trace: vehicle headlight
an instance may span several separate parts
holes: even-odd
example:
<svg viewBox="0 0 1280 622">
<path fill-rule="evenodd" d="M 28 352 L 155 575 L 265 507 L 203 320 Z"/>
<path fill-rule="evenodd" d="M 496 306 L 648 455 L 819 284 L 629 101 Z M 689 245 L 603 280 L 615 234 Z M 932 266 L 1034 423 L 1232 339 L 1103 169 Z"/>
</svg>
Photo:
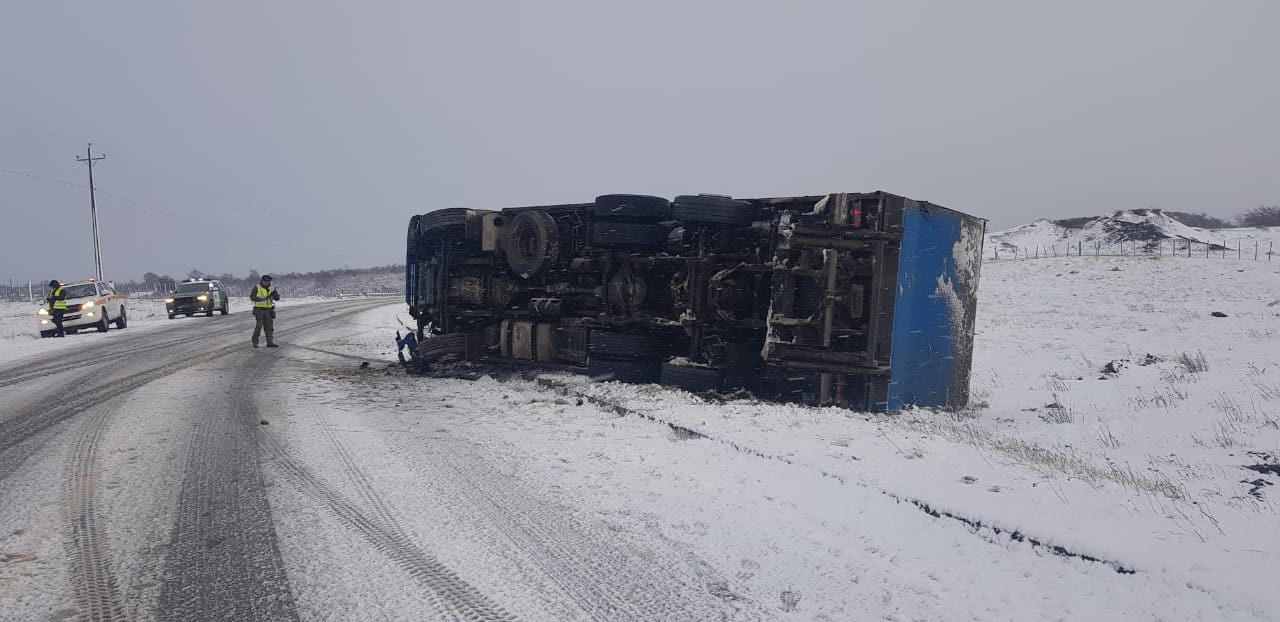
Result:
<svg viewBox="0 0 1280 622">
<path fill-rule="evenodd" d="M 208 295 L 202 294 L 198 296 L 197 295 L 197 300 L 200 301 L 206 301 L 209 299 Z"/>
<path fill-rule="evenodd" d="M 165 303 L 172 303 L 174 302 L 174 298 L 166 298 L 165 301 Z"/>
<path fill-rule="evenodd" d="M 82 304 L 81 307 L 82 310 L 86 310 L 91 308 L 95 306 L 95 302 L 93 301 L 89 301 L 87 302 Z"/>
<path fill-rule="evenodd" d="M 49 311 L 45 308 L 41 308 L 37 311 L 38 315 L 49 315 Z"/>
</svg>

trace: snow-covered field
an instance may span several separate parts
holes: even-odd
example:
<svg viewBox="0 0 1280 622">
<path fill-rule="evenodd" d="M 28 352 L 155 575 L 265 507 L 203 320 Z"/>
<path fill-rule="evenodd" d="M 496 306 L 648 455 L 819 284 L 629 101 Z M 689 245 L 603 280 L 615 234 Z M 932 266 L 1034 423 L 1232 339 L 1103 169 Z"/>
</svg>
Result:
<svg viewBox="0 0 1280 622">
<path fill-rule="evenodd" d="M 707 524 L 743 526 L 706 515 L 746 516 L 794 536 L 809 549 L 755 553 L 743 571 L 776 590 L 791 580 L 802 594 L 808 619 L 839 619 L 863 599 L 835 595 L 890 569 L 868 563 L 868 540 L 898 552 L 892 565 L 939 564 L 920 571 L 918 593 L 887 595 L 869 618 L 976 619 L 1052 619 L 1053 598 L 1035 595 L 1057 589 L 1073 604 L 1060 619 L 1280 619 L 1280 597 L 1273 588 L 1280 561 L 1280 516 L 1277 511 L 1280 453 L 1280 303 L 1280 263 L 1086 257 L 1054 260 L 987 262 L 982 274 L 971 409 L 961 413 L 915 411 L 889 416 L 734 399 L 722 402 L 653 386 L 631 386 L 557 374 L 543 379 L 568 388 L 559 395 L 530 382 L 409 380 L 423 385 L 418 391 L 467 405 L 467 425 L 511 430 L 513 450 L 545 456 L 560 476 L 603 477 L 582 463 L 663 463 L 688 459 L 673 442 L 671 454 L 594 443 L 595 428 L 614 417 L 572 400 L 585 396 L 703 436 L 705 450 L 750 457 L 732 466 L 711 460 L 657 481 L 625 483 L 623 497 L 679 488 L 692 494 L 651 508 L 665 538 L 723 540 L 693 548 L 733 547 L 734 533 L 707 533 Z M 795 488 L 782 491 L 763 488 L 751 504 L 715 506 L 718 492 L 748 486 L 760 461 L 784 469 Z M 860 505 L 876 498 L 941 517 L 895 526 L 866 523 L 885 517 Z M 926 574 L 975 573 L 963 596 L 935 593 Z M 385 339 L 371 330 L 368 343 L 352 338 L 334 346 L 366 357 L 392 356 Z M 813 511 L 806 493 L 860 502 L 842 509 L 843 516 L 792 514 Z M 599 482 L 583 481 L 602 515 L 625 513 Z M 1073 560 L 1061 574 L 1044 574 L 1029 566 L 1026 555 Z M 992 569 L 966 567 L 972 543 L 1001 554 Z M 1107 594 L 1089 592 L 1096 584 L 1073 585 L 1073 572 L 1110 574 Z M 390 307 L 361 322 L 389 327 L 407 315 Z M 829 540 L 804 532 L 818 524 L 841 534 Z M 972 538 L 915 532 L 956 528 Z M 554 444 L 539 447 L 536 429 L 553 436 Z M 969 609 L 968 599 L 991 603 L 991 610 Z M 760 559 L 787 559 L 792 566 L 777 567 Z"/>
</svg>

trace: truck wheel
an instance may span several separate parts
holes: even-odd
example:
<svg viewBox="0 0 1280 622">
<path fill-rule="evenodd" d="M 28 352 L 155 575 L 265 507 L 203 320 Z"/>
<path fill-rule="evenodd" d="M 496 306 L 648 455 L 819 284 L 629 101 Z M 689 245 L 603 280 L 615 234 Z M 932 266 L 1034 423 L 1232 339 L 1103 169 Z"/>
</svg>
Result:
<svg viewBox="0 0 1280 622">
<path fill-rule="evenodd" d="M 652 248 L 666 246 L 668 239 L 668 229 L 662 225 L 650 224 L 599 222 L 592 224 L 591 235 L 591 241 L 593 245 L 604 247 L 635 247 Z"/>
<path fill-rule="evenodd" d="M 418 342 L 416 359 L 422 363 L 433 363 L 456 362 L 466 360 L 469 335 L 465 333 L 449 333 L 441 335 L 435 335 Z"/>
<path fill-rule="evenodd" d="M 755 221 L 760 215 L 760 210 L 748 202 L 724 197 L 704 195 L 684 195 L 676 197 L 672 204 L 672 218 L 676 220 L 741 226 Z"/>
<path fill-rule="evenodd" d="M 591 330 L 588 340 L 588 351 L 592 358 L 599 356 L 617 360 L 648 358 L 658 358 L 668 356 L 673 348 L 671 340 L 659 335 L 613 332 L 601 330 Z"/>
<path fill-rule="evenodd" d="M 703 367 L 666 362 L 662 364 L 660 375 L 660 384 L 680 388 L 692 392 L 718 391 L 723 388 L 725 375 L 723 371 L 715 368 Z"/>
<path fill-rule="evenodd" d="M 447 208 L 426 213 L 421 215 L 418 222 L 418 231 L 425 233 L 437 232 L 453 227 L 460 227 L 465 226 L 467 209 L 463 208 Z"/>
<path fill-rule="evenodd" d="M 206 317 L 212 317 L 214 312 L 214 310 L 212 306 L 211 305 L 205 313 Z"/>
<path fill-rule="evenodd" d="M 41 338 L 52 338 L 57 332 L 53 330 L 44 330 L 40 332 Z"/>
<path fill-rule="evenodd" d="M 656 359 L 632 360 L 619 360 L 603 358 L 598 355 L 591 355 L 588 361 L 588 374 L 594 379 L 602 381 L 615 381 L 633 383 L 652 383 L 658 379 L 659 371 L 659 365 Z"/>
<path fill-rule="evenodd" d="M 96 326 L 97 332 L 104 333 L 109 331 L 110 326 L 109 319 L 104 309 L 99 321 Z"/>
<path fill-rule="evenodd" d="M 122 307 L 120 310 L 120 316 L 115 320 L 115 325 L 117 329 L 125 329 L 127 326 L 127 317 L 126 310 Z"/>
<path fill-rule="evenodd" d="M 168 314 L 168 319 L 171 320 L 175 319 L 175 314 Z"/>
<path fill-rule="evenodd" d="M 224 300 L 222 306 L 220 310 L 221 315 L 228 315 L 229 311 L 228 304 L 228 302 Z"/>
<path fill-rule="evenodd" d="M 654 196 L 623 194 L 600 195 L 595 199 L 594 208 L 594 215 L 599 218 L 618 218 L 642 220 L 667 220 L 670 216 L 670 202 L 663 198 Z"/>
<path fill-rule="evenodd" d="M 553 218 L 545 212 L 534 210 L 520 212 L 514 217 L 503 244 L 503 248 L 510 268 L 521 277 L 527 279 L 539 274 L 550 264 L 555 263 L 559 255 L 559 230 Z"/>
</svg>

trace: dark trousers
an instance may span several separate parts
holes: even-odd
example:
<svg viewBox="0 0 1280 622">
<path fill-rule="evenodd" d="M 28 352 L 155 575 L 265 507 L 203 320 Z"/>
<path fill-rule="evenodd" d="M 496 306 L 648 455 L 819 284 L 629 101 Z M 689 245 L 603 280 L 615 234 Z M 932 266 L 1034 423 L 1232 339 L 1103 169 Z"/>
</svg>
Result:
<svg viewBox="0 0 1280 622">
<path fill-rule="evenodd" d="M 265 332 L 266 344 L 273 344 L 274 324 L 274 319 L 275 313 L 274 309 L 254 308 L 253 313 L 256 321 L 254 330 L 252 336 L 252 341 L 254 345 L 258 345 L 260 333 Z"/>
<path fill-rule="evenodd" d="M 54 337 L 65 337 L 65 332 L 63 327 L 64 317 L 67 310 L 57 309 L 50 311 L 51 319 L 55 326 Z"/>
</svg>

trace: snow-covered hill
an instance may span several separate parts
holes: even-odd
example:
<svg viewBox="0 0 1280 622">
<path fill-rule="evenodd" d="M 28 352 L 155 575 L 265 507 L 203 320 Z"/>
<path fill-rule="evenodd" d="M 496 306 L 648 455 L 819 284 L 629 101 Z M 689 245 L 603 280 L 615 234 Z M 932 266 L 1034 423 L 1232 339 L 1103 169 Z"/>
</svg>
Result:
<svg viewBox="0 0 1280 622">
<path fill-rule="evenodd" d="M 1121 247 L 1157 252 L 1176 248 L 1185 250 L 1190 242 L 1193 251 L 1232 249 L 1248 247 L 1251 251 L 1257 241 L 1265 253 L 1271 241 L 1280 242 L 1280 227 L 1262 227 L 1209 229 L 1187 226 L 1158 209 L 1121 210 L 1106 216 L 1052 221 L 1043 219 L 1004 230 L 987 233 L 986 256 L 1011 256 L 1017 253 L 1037 253 L 1041 255 L 1064 255 L 1084 249 L 1088 255 L 1098 250 L 1103 254 L 1118 254 Z"/>
</svg>

